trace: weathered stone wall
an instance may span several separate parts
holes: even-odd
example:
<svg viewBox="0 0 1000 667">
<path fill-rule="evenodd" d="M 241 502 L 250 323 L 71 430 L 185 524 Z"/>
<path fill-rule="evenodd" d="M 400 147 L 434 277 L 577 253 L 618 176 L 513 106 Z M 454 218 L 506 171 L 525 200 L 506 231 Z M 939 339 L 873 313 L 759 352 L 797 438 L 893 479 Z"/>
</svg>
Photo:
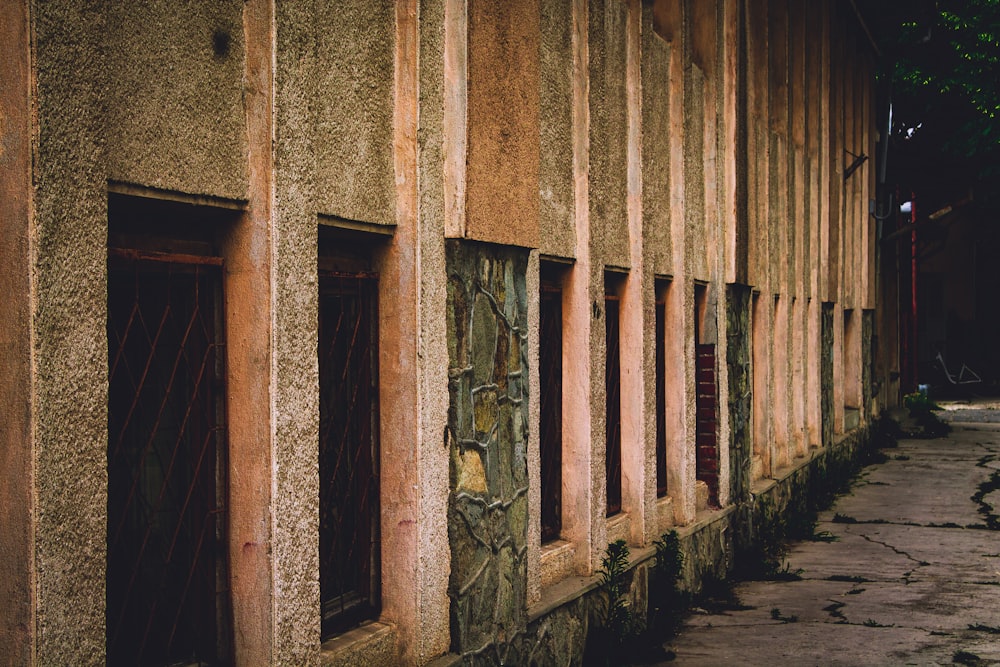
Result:
<svg viewBox="0 0 1000 667">
<path fill-rule="evenodd" d="M 874 319 L 874 310 L 865 310 L 862 312 L 861 347 L 862 400 L 861 411 L 862 423 L 876 416 L 873 412 L 873 399 L 874 389 L 872 379 L 872 370 L 875 362 L 873 345 Z"/>
<path fill-rule="evenodd" d="M 745 285 L 734 284 L 727 286 L 727 355 L 729 396 L 731 499 L 735 502 L 742 500 L 749 491 L 752 447 L 751 416 L 752 412 L 751 377 L 750 318 L 751 288 Z"/>
<path fill-rule="evenodd" d="M 505 657 L 526 626 L 526 551 L 528 510 L 527 435 L 528 413 L 526 251 L 468 242 L 450 241 L 445 249 L 448 278 L 447 318 L 449 359 L 449 413 L 447 435 L 450 457 L 450 492 L 448 512 L 448 530 L 452 556 L 450 586 L 452 626 L 452 649 L 471 664 L 510 664 Z"/>
<path fill-rule="evenodd" d="M 821 323 L 821 346 L 820 360 L 822 435 L 822 443 L 825 447 L 833 442 L 833 425 L 834 375 L 833 371 L 834 357 L 834 304 L 826 302 L 822 304 Z"/>
</svg>

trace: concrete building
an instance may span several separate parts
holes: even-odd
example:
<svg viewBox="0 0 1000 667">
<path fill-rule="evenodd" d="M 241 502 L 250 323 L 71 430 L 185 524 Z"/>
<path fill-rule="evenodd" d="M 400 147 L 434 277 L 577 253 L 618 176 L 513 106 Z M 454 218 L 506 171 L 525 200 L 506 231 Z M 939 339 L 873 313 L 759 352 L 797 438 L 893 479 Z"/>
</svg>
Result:
<svg viewBox="0 0 1000 667">
<path fill-rule="evenodd" d="M 688 551 L 688 579 L 732 568 L 736 536 L 765 499 L 781 510 L 831 458 L 851 456 L 875 411 L 870 364 L 875 285 L 873 219 L 868 215 L 874 142 L 872 49 L 851 3 L 839 0 L 421 0 L 276 3 L 266 0 L 118 3 L 12 0 L 1 4 L 0 286 L 7 302 L 0 313 L 0 461 L 0 652 L 9 664 L 429 664 L 550 664 L 579 659 L 594 615 L 596 571 L 608 542 L 624 538 L 633 550 L 635 609 L 641 608 L 652 540 L 675 527 Z"/>
</svg>

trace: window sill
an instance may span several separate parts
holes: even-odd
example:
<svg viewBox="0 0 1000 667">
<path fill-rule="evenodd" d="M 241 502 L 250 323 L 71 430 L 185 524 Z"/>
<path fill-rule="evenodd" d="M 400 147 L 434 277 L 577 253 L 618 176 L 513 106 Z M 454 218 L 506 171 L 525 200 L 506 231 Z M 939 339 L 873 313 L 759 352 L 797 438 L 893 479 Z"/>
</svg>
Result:
<svg viewBox="0 0 1000 667">
<path fill-rule="evenodd" d="M 562 540 L 556 540 L 542 545 L 540 558 L 541 585 L 543 590 L 550 587 L 557 582 L 573 574 L 575 567 L 576 548 L 572 543 Z"/>
<path fill-rule="evenodd" d="M 631 524 L 628 512 L 621 512 L 613 516 L 607 518 L 607 534 L 606 539 L 609 544 L 618 540 L 623 540 L 627 543 L 631 543 Z"/>
<path fill-rule="evenodd" d="M 675 527 L 675 520 L 673 504 L 673 500 L 669 495 L 657 499 L 656 504 L 657 529 L 656 534 L 661 535 Z"/>
<path fill-rule="evenodd" d="M 320 663 L 325 667 L 346 667 L 360 664 L 369 665 L 398 665 L 396 626 L 381 622 L 372 621 L 328 640 L 321 645 Z"/>
</svg>

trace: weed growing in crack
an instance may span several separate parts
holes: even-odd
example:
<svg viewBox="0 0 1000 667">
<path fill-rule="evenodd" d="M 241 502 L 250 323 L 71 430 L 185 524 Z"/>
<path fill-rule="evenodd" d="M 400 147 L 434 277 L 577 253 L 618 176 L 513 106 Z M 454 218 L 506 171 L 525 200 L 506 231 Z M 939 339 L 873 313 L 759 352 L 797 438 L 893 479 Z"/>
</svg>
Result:
<svg viewBox="0 0 1000 667">
<path fill-rule="evenodd" d="M 1000 635 L 1000 628 L 977 623 L 975 624 L 969 624 L 968 629 L 973 631 L 984 632 L 989 634 Z"/>
<path fill-rule="evenodd" d="M 978 512 L 985 517 L 986 527 L 990 530 L 1000 530 L 1000 517 L 993 506 L 985 500 L 985 497 L 994 491 L 1000 490 L 1000 471 L 994 471 L 988 479 L 979 485 L 977 492 L 971 497 L 972 501 L 979 505 Z"/>
<path fill-rule="evenodd" d="M 794 615 L 784 616 L 779 608 L 772 608 L 770 611 L 770 615 L 773 620 L 781 621 L 783 623 L 794 623 L 799 621 L 798 616 Z"/>
<path fill-rule="evenodd" d="M 956 664 L 966 665 L 972 667 L 988 664 L 975 654 L 964 650 L 959 650 L 954 652 L 952 658 L 952 662 Z"/>
<path fill-rule="evenodd" d="M 882 624 L 878 622 L 873 619 L 869 618 L 869 619 L 865 620 L 862 625 L 866 627 L 889 628 L 894 627 L 894 624 L 886 625 Z"/>
<path fill-rule="evenodd" d="M 819 542 L 827 542 L 827 543 L 839 541 L 839 537 L 833 534 L 829 531 L 820 531 L 816 532 L 808 538 L 810 541 Z"/>
<path fill-rule="evenodd" d="M 834 601 L 833 603 L 823 608 L 823 612 L 824 611 L 828 612 L 831 617 L 839 619 L 842 621 L 846 621 L 846 616 L 839 610 L 845 606 L 847 606 L 843 603 L 838 601 Z"/>
<path fill-rule="evenodd" d="M 871 581 L 862 576 L 842 575 L 833 575 L 826 577 L 826 580 L 831 581 L 858 583 L 871 583 Z"/>
</svg>

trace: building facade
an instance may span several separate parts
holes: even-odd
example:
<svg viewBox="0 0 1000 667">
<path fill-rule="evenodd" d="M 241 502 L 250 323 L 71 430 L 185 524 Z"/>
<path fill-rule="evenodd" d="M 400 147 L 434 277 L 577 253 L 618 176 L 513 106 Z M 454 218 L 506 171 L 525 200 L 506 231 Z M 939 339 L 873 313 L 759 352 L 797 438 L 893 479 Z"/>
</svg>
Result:
<svg viewBox="0 0 1000 667">
<path fill-rule="evenodd" d="M 269 0 L 121 3 L 17 0 L 3 3 L 0 117 L 0 280 L 8 303 L 0 315 L 3 477 L 0 483 L 0 651 L 13 664 L 522 664 L 579 661 L 592 623 L 595 576 L 608 543 L 621 538 L 634 550 L 636 609 L 654 539 L 675 528 L 689 551 L 687 579 L 733 567 L 734 541 L 755 498 L 787 498 L 818 465 L 859 445 L 878 406 L 871 389 L 875 245 L 868 205 L 872 190 L 874 52 L 851 2 L 804 0 L 423 0 L 274 3 Z"/>
</svg>

